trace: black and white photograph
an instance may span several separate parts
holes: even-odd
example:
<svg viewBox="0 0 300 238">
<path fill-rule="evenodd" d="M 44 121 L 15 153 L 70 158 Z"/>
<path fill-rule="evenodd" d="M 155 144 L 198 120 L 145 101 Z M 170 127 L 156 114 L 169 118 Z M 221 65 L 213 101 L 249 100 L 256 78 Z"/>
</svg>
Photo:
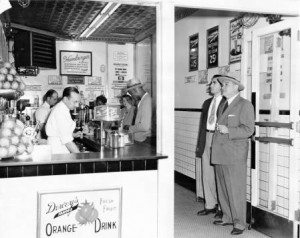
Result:
<svg viewBox="0 0 300 238">
<path fill-rule="evenodd" d="M 300 0 L 253 0 L 249 2 L 233 0 L 44 0 L 0 0 L 0 238 L 224 238 L 234 237 L 249 238 L 300 238 L 300 69 L 300 45 L 299 41 L 300 19 Z"/>
</svg>

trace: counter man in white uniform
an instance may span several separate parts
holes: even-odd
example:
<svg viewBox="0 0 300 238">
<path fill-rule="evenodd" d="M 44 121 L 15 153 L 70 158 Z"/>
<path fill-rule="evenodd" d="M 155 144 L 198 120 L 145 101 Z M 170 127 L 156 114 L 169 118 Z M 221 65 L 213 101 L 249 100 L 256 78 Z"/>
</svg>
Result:
<svg viewBox="0 0 300 238">
<path fill-rule="evenodd" d="M 37 109 L 35 113 L 35 117 L 36 121 L 40 123 L 39 126 L 39 131 L 38 138 L 41 139 L 47 139 L 45 128 L 46 123 L 51 110 L 51 107 L 55 105 L 57 103 L 58 99 L 58 94 L 55 90 L 51 89 L 47 91 L 43 98 L 43 104 Z"/>
<path fill-rule="evenodd" d="M 47 141 L 49 145 L 51 145 L 53 154 L 75 153 L 80 152 L 73 140 L 74 137 L 80 137 L 83 132 L 79 131 L 73 134 L 76 124 L 71 117 L 70 110 L 74 110 L 79 104 L 80 100 L 80 95 L 78 90 L 74 87 L 66 87 L 63 92 L 62 99 L 52 110 L 49 116 L 46 126 L 46 132 L 48 137 Z"/>
</svg>

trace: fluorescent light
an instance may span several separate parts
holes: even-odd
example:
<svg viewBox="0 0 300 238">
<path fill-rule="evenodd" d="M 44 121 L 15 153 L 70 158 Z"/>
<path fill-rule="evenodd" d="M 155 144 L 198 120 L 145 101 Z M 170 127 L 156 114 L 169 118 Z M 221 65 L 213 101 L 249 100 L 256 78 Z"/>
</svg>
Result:
<svg viewBox="0 0 300 238">
<path fill-rule="evenodd" d="M 84 36 L 90 29 L 91 28 L 86 28 L 86 29 L 80 36 L 80 37 L 84 37 Z"/>
<path fill-rule="evenodd" d="M 110 8 L 113 3 L 114 2 L 109 2 L 104 8 L 101 12 L 100 14 L 105 14 L 108 9 Z"/>
<path fill-rule="evenodd" d="M 100 13 L 93 21 L 89 26 L 88 28 L 90 28 L 98 22 L 102 16 Z"/>
<path fill-rule="evenodd" d="M 119 2 L 109 13 L 110 16 L 121 4 Z"/>
<path fill-rule="evenodd" d="M 117 8 L 122 4 L 118 3 L 108 2 L 101 12 L 92 22 L 85 30 L 80 36 L 80 37 L 84 37 L 86 38 L 90 36 L 96 29 L 106 21 L 109 16 L 115 12 Z"/>
<path fill-rule="evenodd" d="M 96 29 L 97 28 L 92 28 L 92 29 L 86 36 L 86 38 L 90 36 Z M 90 27 L 89 29 L 91 29 Z"/>
<path fill-rule="evenodd" d="M 95 28 L 99 28 L 100 25 L 104 23 L 103 22 L 109 17 L 109 15 L 105 15 L 105 16 L 98 24 Z"/>
</svg>

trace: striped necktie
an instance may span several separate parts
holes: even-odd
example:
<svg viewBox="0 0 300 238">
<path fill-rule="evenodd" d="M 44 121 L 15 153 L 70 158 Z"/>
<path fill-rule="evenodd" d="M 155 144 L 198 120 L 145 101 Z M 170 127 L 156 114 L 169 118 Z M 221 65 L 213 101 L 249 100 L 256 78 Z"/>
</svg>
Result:
<svg viewBox="0 0 300 238">
<path fill-rule="evenodd" d="M 214 97 L 212 106 L 211 111 L 209 117 L 209 121 L 208 119 L 209 124 L 213 124 L 215 120 L 216 108 L 216 97 L 215 99 Z"/>
</svg>

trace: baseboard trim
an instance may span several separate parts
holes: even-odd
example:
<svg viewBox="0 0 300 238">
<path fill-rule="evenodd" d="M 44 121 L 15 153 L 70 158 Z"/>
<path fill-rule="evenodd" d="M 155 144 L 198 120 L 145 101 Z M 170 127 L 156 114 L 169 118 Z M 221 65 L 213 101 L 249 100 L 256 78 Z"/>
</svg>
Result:
<svg viewBox="0 0 300 238">
<path fill-rule="evenodd" d="M 196 193 L 196 180 L 185 175 L 179 172 L 175 171 L 175 183 L 191 191 Z"/>
<path fill-rule="evenodd" d="M 266 211 L 253 206 L 251 211 L 251 207 L 251 206 L 249 202 L 247 202 L 247 222 L 249 225 L 251 220 L 251 227 L 260 232 L 273 238 L 292 238 L 293 236 L 293 222 L 287 219 Z M 251 217 L 251 213 L 252 211 L 252 219 Z"/>
</svg>

